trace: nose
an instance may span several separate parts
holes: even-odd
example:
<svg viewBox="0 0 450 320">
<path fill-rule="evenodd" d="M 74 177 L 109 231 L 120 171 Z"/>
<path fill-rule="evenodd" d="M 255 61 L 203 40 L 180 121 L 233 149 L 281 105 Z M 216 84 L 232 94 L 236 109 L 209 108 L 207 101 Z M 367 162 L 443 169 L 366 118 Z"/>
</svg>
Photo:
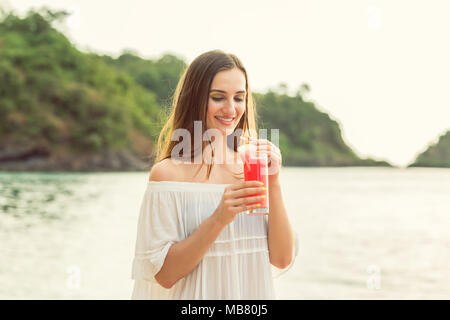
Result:
<svg viewBox="0 0 450 320">
<path fill-rule="evenodd" d="M 235 111 L 235 105 L 233 101 L 233 99 L 230 100 L 232 101 L 228 100 L 223 109 L 223 111 L 224 115 L 231 116 L 229 117 L 235 116 L 236 112 Z"/>
</svg>

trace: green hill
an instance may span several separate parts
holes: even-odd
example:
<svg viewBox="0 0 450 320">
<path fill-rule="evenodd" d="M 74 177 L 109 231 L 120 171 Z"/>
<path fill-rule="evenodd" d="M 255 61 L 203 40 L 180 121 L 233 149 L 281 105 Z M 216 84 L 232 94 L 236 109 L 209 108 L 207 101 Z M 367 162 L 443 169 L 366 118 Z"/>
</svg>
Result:
<svg viewBox="0 0 450 320">
<path fill-rule="evenodd" d="M 440 136 L 437 143 L 430 144 L 424 152 L 420 153 L 409 167 L 443 167 L 450 168 L 450 130 Z"/>
<path fill-rule="evenodd" d="M 283 154 L 283 164 L 290 166 L 391 166 L 388 162 L 369 159 L 360 159 L 343 141 L 339 124 L 325 113 L 318 110 L 312 102 L 304 100 L 299 91 L 295 97 L 270 91 L 264 94 L 255 93 L 255 99 L 259 107 L 260 127 L 267 128 L 270 136 L 270 128 L 279 128 L 279 146 Z"/>
<path fill-rule="evenodd" d="M 23 19 L 10 12 L 0 20 L 0 170 L 139 170 L 148 168 L 152 160 L 151 156 L 158 134 L 167 115 L 167 108 L 180 75 L 186 66 L 186 62 L 169 53 L 156 60 L 144 59 L 129 51 L 117 58 L 79 51 L 54 25 L 65 19 L 66 13 L 41 9 L 37 11 L 30 11 Z M 359 158 L 342 140 L 339 125 L 326 114 L 318 110 L 312 102 L 304 101 L 300 93 L 294 97 L 270 91 L 266 93 L 255 93 L 261 128 L 280 128 L 280 147 L 285 165 L 311 166 L 360 165 L 390 165 L 386 162 Z"/>
<path fill-rule="evenodd" d="M 30 12 L 25 19 L 21 19 L 12 14 L 7 15 L 0 24 L 0 147 L 0 165 L 7 168 L 24 167 L 50 169 L 88 169 L 92 167 L 101 167 L 105 160 L 117 154 L 116 164 L 104 163 L 105 169 L 109 167 L 125 168 L 133 155 L 144 157 L 152 146 L 152 141 L 159 131 L 154 122 L 160 115 L 156 94 L 141 87 L 127 74 L 119 72 L 105 62 L 104 58 L 92 53 L 83 53 L 77 50 L 64 35 L 52 27 L 52 23 L 63 16 L 50 12 L 45 13 Z M 140 162 L 137 157 L 134 162 Z"/>
</svg>

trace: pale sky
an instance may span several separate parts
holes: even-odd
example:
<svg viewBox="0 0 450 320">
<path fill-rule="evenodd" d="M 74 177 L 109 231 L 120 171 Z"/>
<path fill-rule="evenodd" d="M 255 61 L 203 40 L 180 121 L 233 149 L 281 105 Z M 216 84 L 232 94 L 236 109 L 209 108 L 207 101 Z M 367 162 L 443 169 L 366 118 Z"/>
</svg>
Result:
<svg viewBox="0 0 450 320">
<path fill-rule="evenodd" d="M 217 49 L 236 54 L 246 66 L 252 91 L 263 92 L 283 82 L 287 83 L 292 93 L 303 83 L 308 83 L 312 89 L 308 97 L 340 124 L 344 140 L 360 156 L 390 161 L 394 165 L 405 166 L 431 142 L 436 142 L 439 135 L 450 129 L 450 41 L 449 0 L 388 1 L 373 0 L 247 1 L 238 0 L 216 1 L 209 0 L 165 1 L 129 0 L 125 1 L 83 0 L 12 0 L 8 5 L 21 14 L 30 8 L 45 5 L 52 8 L 69 10 L 74 13 L 68 22 L 66 35 L 83 51 L 92 51 L 117 56 L 124 49 L 132 49 L 145 58 L 156 59 L 164 53 L 173 53 L 190 62 L 203 52 Z"/>
</svg>

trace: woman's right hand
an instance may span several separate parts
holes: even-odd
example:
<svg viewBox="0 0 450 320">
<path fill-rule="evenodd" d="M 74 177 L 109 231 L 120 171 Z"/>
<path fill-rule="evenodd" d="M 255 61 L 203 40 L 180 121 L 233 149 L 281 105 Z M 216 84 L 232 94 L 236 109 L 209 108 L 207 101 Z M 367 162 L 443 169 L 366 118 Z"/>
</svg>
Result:
<svg viewBox="0 0 450 320">
<path fill-rule="evenodd" d="M 260 202 L 263 199 L 262 194 L 265 190 L 259 181 L 241 181 L 226 187 L 225 188 L 221 201 L 217 208 L 213 214 L 221 224 L 226 225 L 233 221 L 236 215 L 242 212 L 260 207 L 256 202 Z M 246 195 L 261 194 L 257 196 L 246 197 Z"/>
</svg>

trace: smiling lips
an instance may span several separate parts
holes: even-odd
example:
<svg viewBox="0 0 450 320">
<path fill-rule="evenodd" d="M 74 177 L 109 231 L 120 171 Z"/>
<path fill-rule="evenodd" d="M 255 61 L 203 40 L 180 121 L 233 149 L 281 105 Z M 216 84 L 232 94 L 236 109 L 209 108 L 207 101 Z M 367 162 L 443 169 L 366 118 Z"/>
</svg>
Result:
<svg viewBox="0 0 450 320">
<path fill-rule="evenodd" d="M 233 123 L 233 120 L 236 118 L 224 118 L 216 116 L 214 117 L 220 122 L 225 125 L 229 125 Z"/>
</svg>

